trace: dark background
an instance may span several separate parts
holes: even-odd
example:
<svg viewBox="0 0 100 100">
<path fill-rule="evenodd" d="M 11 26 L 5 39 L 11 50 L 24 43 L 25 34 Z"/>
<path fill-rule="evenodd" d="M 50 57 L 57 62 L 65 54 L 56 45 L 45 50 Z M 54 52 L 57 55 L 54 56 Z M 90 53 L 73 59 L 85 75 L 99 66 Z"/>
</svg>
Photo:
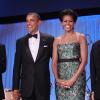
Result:
<svg viewBox="0 0 100 100">
<path fill-rule="evenodd" d="M 16 22 L 25 21 L 25 16 L 28 12 L 33 11 L 40 13 L 41 16 L 42 14 L 42 19 L 47 19 L 59 17 L 57 16 L 59 11 L 66 8 L 71 8 L 77 11 L 80 17 L 80 15 L 82 15 L 99 14 L 100 14 L 100 0 L 0 0 L 0 23 L 7 23 Z"/>
</svg>

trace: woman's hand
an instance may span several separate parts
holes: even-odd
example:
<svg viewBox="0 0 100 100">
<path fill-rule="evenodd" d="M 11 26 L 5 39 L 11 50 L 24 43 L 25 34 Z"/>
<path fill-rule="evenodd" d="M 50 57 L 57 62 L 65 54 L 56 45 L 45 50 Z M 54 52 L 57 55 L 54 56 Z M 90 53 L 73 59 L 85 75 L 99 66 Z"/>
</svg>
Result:
<svg viewBox="0 0 100 100">
<path fill-rule="evenodd" d="M 58 86 L 62 86 L 65 82 L 65 80 L 59 79 L 56 80 Z"/>
<path fill-rule="evenodd" d="M 71 79 L 67 80 L 57 79 L 56 81 L 58 86 L 65 88 L 69 88 L 68 89 L 73 86 L 73 85 L 76 81 L 76 80 L 73 76 Z"/>
<path fill-rule="evenodd" d="M 71 88 L 67 85 L 67 81 L 66 80 L 58 79 L 56 81 L 58 86 L 65 88 Z"/>
<path fill-rule="evenodd" d="M 70 87 L 74 86 L 73 85 L 76 81 L 76 79 L 74 78 L 70 78 L 72 79 L 66 80 L 66 84 L 65 82 L 64 86 L 66 89 L 66 86 L 70 88 Z"/>
</svg>

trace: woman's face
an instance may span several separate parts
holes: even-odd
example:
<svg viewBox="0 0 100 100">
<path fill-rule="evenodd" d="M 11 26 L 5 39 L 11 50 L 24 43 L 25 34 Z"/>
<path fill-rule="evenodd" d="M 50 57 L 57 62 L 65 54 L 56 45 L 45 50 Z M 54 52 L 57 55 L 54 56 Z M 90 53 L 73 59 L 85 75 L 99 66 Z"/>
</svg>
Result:
<svg viewBox="0 0 100 100">
<path fill-rule="evenodd" d="M 63 18 L 62 22 L 61 22 L 63 27 L 66 32 L 70 32 L 73 31 L 74 27 L 74 23 L 75 24 L 72 16 L 68 15 L 67 15 L 63 16 Z"/>
</svg>

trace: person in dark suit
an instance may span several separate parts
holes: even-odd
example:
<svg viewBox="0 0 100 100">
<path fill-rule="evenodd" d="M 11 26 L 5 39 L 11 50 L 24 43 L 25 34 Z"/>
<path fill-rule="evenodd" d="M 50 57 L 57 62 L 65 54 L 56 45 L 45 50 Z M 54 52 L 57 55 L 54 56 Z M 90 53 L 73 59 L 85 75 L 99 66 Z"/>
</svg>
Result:
<svg viewBox="0 0 100 100">
<path fill-rule="evenodd" d="M 40 32 L 38 28 L 41 22 L 41 20 L 39 14 L 32 12 L 33 13 L 29 13 L 26 17 L 26 21 L 27 27 L 29 34 L 28 34 L 20 39 L 17 40 L 16 45 L 16 49 L 14 65 L 13 76 L 13 96 L 15 99 L 16 100 L 19 96 L 21 93 L 22 100 L 49 100 L 50 98 L 50 79 L 49 66 L 49 62 L 50 58 L 52 55 L 52 50 L 53 40 L 54 40 L 53 36 L 45 34 Z M 19 92 L 20 90 L 20 94 Z"/>
<path fill-rule="evenodd" d="M 90 68 L 91 80 L 91 84 L 92 94 L 92 98 L 94 95 L 94 100 L 100 100 L 100 92 L 99 94 L 100 90 L 100 40 L 99 40 L 95 42 L 92 46 L 90 57 Z"/>
<path fill-rule="evenodd" d="M 5 98 L 3 86 L 2 79 L 2 72 L 3 74 L 6 70 L 6 50 L 4 45 L 0 44 L 0 100 L 4 99 Z"/>
</svg>

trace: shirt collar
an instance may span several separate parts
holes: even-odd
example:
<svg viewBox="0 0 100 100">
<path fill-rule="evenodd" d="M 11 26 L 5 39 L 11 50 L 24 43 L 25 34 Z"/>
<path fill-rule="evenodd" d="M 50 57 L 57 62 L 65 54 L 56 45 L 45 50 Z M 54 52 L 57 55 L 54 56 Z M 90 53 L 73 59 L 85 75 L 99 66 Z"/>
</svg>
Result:
<svg viewBox="0 0 100 100">
<path fill-rule="evenodd" d="M 37 34 L 37 39 L 41 38 L 40 37 L 40 33 L 39 30 L 34 34 Z"/>
<path fill-rule="evenodd" d="M 38 29 L 35 34 L 37 34 L 37 39 L 40 39 L 40 33 Z M 29 34 L 31 34 L 30 32 Z"/>
</svg>

